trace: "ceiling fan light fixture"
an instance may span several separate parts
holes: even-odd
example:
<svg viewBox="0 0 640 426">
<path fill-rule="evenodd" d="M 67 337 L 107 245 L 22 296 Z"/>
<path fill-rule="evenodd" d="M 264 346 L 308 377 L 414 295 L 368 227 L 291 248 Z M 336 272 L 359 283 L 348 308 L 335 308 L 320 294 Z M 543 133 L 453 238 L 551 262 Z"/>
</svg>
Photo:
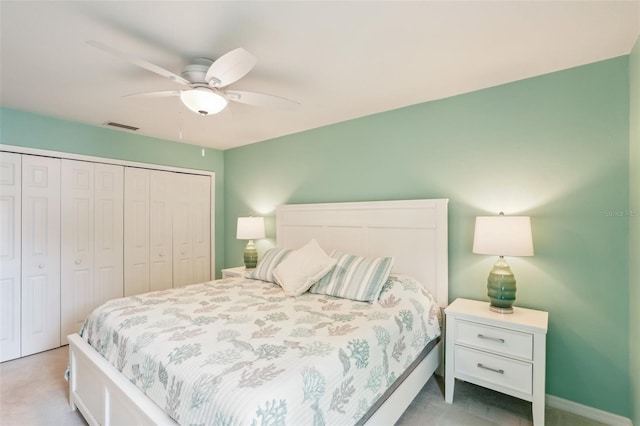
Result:
<svg viewBox="0 0 640 426">
<path fill-rule="evenodd" d="M 216 114 L 222 111 L 226 107 L 228 102 L 226 98 L 220 94 L 206 88 L 196 88 L 192 90 L 182 90 L 180 93 L 180 98 L 184 105 L 192 111 L 201 115 L 205 115 Z"/>
</svg>

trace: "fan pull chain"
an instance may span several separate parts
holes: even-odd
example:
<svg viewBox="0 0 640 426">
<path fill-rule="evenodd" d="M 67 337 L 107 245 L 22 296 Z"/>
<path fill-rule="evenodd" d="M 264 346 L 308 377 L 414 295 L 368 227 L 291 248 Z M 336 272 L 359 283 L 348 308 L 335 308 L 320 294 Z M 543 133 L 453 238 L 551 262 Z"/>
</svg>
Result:
<svg viewBox="0 0 640 426">
<path fill-rule="evenodd" d="M 207 116 L 201 116 L 199 117 L 198 117 L 200 124 L 200 136 L 204 142 L 205 139 L 206 141 L 206 132 L 208 120 L 207 121 Z M 204 150 L 202 150 L 202 157 L 204 157 Z"/>
<path fill-rule="evenodd" d="M 179 129 L 179 140 L 181 141 L 183 140 L 182 125 L 182 113 L 180 97 L 177 98 L 178 102 L 177 103 L 178 107 L 178 111 Z"/>
</svg>

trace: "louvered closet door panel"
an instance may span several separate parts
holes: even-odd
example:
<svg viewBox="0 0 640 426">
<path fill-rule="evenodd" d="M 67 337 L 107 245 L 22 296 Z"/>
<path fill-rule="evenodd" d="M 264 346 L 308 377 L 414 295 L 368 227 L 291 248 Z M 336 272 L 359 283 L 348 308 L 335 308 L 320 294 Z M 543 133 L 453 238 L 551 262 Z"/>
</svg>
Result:
<svg viewBox="0 0 640 426">
<path fill-rule="evenodd" d="M 172 259 L 173 255 L 172 236 L 172 207 L 173 193 L 183 189 L 173 185 L 174 173 L 161 171 L 150 171 L 150 215 L 149 219 L 150 225 L 150 291 L 172 288 L 173 284 L 173 264 Z"/>
<path fill-rule="evenodd" d="M 0 362 L 20 357 L 20 348 L 21 260 L 21 154 L 4 153 L 0 154 Z"/>
<path fill-rule="evenodd" d="M 126 167 L 125 171 L 124 238 L 124 266 L 125 270 L 124 279 L 125 296 L 143 293 L 150 290 L 150 275 L 149 261 L 150 257 L 149 230 L 149 188 L 150 170 Z"/>
<path fill-rule="evenodd" d="M 79 331 L 83 321 L 94 306 L 95 291 L 94 286 L 94 164 L 88 162 L 69 160 L 64 159 L 61 164 L 61 206 L 62 210 L 61 229 L 61 341 L 66 345 L 66 336 Z"/>
<path fill-rule="evenodd" d="M 23 155 L 22 168 L 22 242 L 21 353 L 24 356 L 60 346 L 60 159 L 27 155 Z"/>
<path fill-rule="evenodd" d="M 124 166 L 95 163 L 95 223 L 94 234 L 95 270 L 94 274 L 95 284 L 95 291 L 94 306 L 98 306 L 106 301 L 124 296 L 124 218 L 123 214 L 124 204 Z"/>
</svg>

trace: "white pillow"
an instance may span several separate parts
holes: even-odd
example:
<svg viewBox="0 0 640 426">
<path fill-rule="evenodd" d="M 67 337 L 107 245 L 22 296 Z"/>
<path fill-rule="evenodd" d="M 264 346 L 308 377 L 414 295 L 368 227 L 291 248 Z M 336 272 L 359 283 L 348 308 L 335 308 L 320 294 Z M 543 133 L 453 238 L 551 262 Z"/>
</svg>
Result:
<svg viewBox="0 0 640 426">
<path fill-rule="evenodd" d="M 325 275 L 334 267 L 336 260 L 325 253 L 313 238 L 305 246 L 293 251 L 274 269 L 273 274 L 276 281 L 283 289 L 287 296 L 297 296 L 302 294 Z"/>
</svg>

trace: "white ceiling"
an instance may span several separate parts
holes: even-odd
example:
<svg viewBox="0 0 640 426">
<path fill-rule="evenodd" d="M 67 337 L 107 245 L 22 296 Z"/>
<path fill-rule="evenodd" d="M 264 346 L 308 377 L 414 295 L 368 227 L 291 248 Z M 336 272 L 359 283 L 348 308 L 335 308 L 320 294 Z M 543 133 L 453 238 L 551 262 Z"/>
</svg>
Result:
<svg viewBox="0 0 640 426">
<path fill-rule="evenodd" d="M 220 149 L 226 149 L 355 118 L 628 54 L 640 32 L 640 1 L 287 1 L 283 2 L 209 1 L 0 1 L 1 26 L 0 105 L 7 107 L 98 126 L 110 120 L 139 127 L 139 134 Z M 109 55 L 84 43 L 94 39 L 179 74 L 190 59 L 201 57 L 216 58 L 237 47 L 243 47 L 258 58 L 256 68 L 230 88 L 273 94 L 300 102 L 295 110 L 272 110 L 233 103 L 218 116 L 201 117 L 181 106 L 177 98 L 149 99 L 122 98 L 126 94 L 180 88 L 175 83 Z"/>
</svg>

